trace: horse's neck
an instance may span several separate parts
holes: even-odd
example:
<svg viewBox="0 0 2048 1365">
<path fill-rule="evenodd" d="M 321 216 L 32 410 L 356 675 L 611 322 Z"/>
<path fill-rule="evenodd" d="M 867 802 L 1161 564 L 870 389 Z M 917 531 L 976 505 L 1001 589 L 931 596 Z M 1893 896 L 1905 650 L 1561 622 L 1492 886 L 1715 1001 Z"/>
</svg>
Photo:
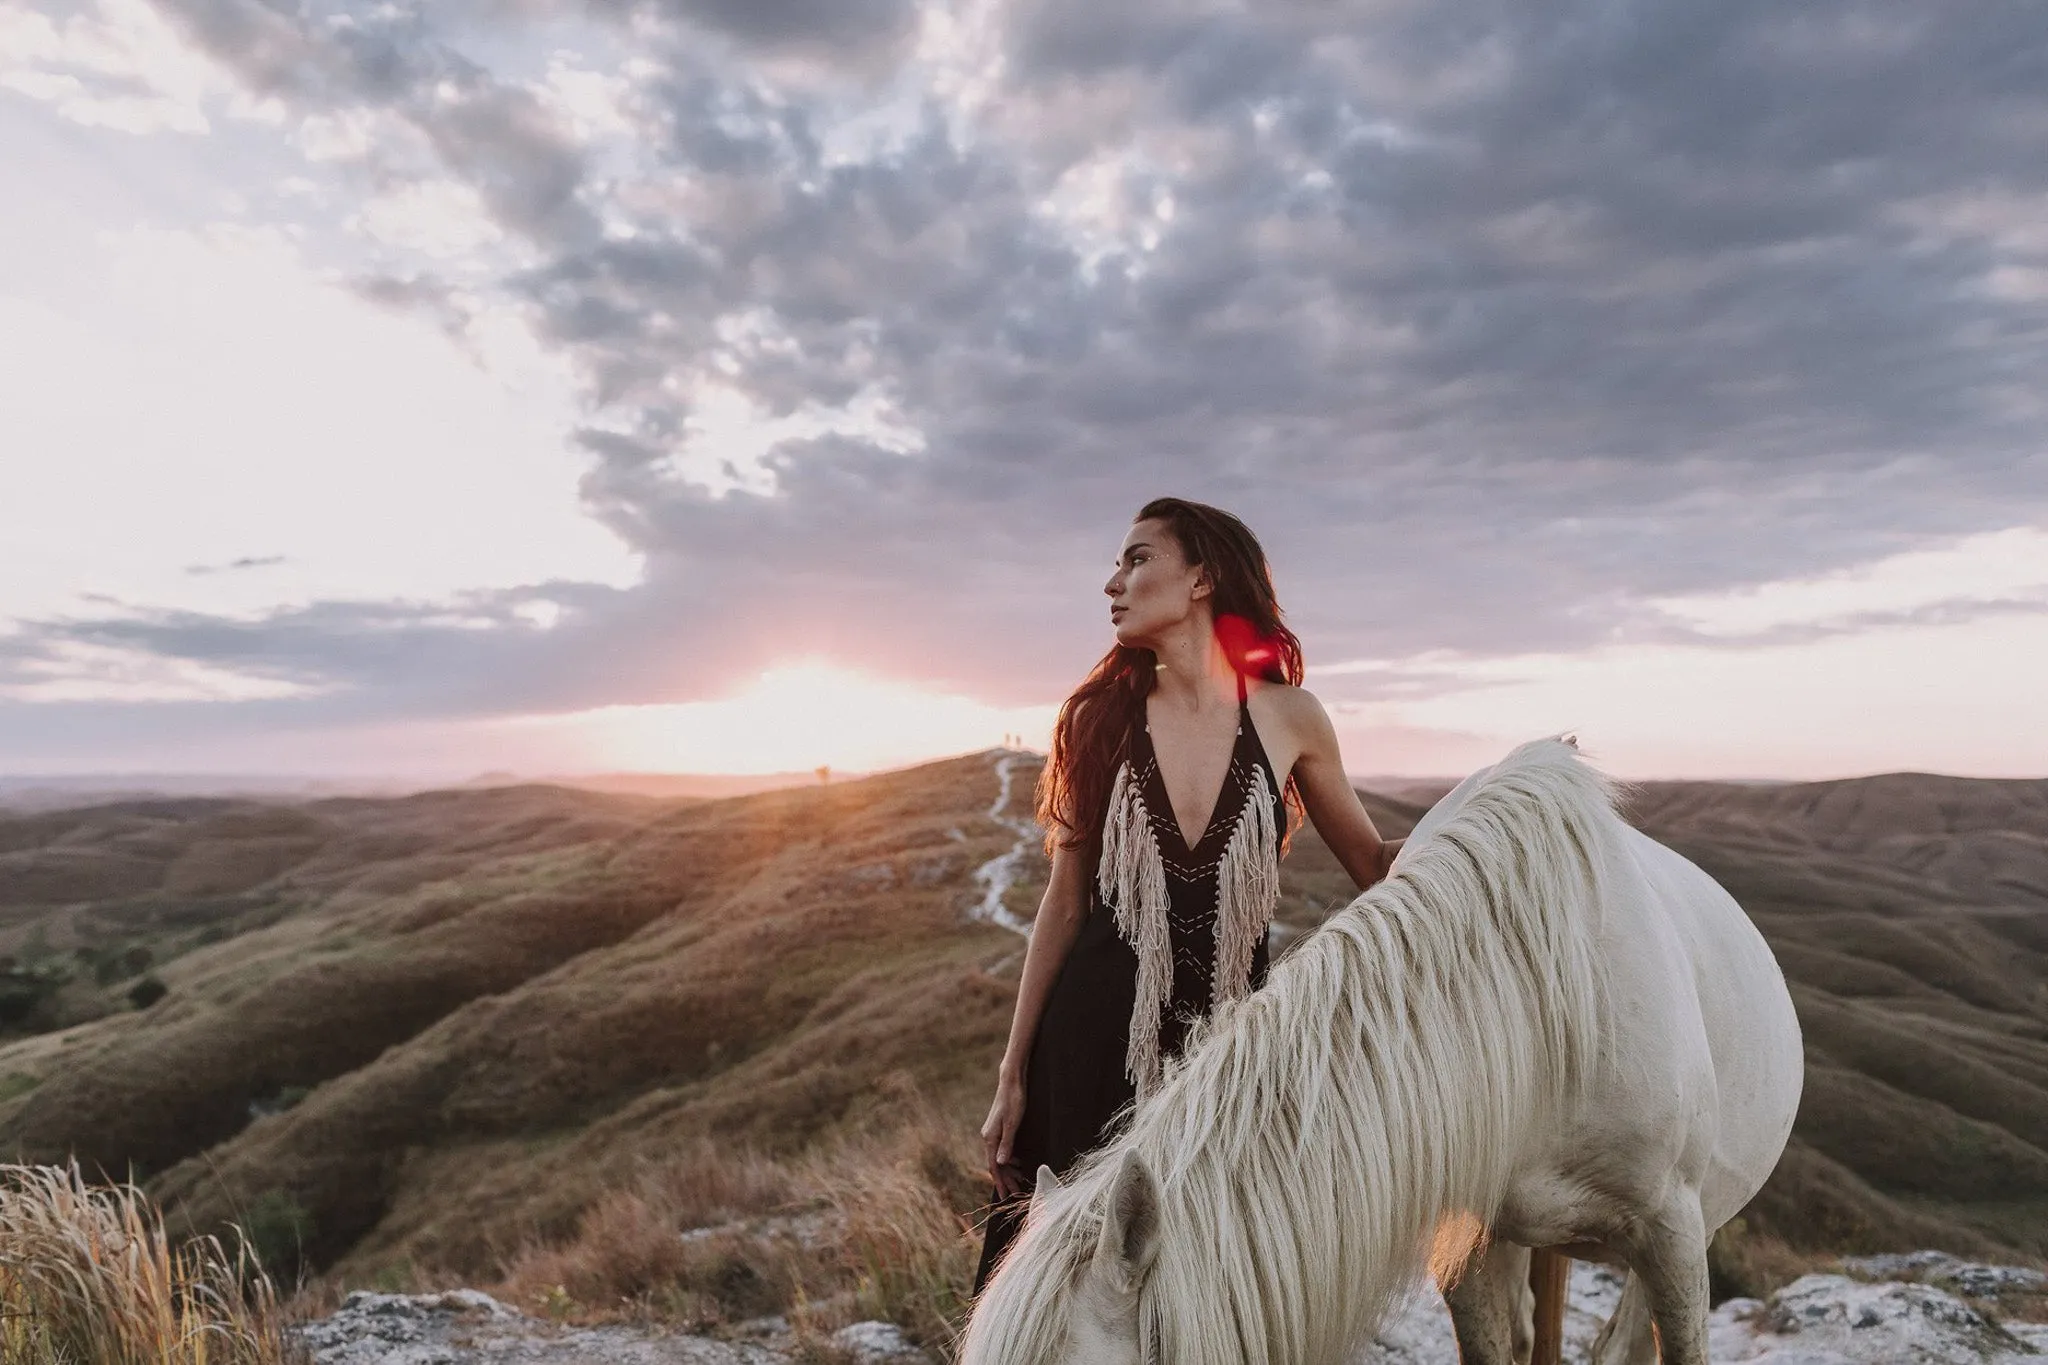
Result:
<svg viewBox="0 0 2048 1365">
<path fill-rule="evenodd" d="M 1505 1152 L 1494 1092 L 1517 1070 L 1512 1064 L 1496 1076 L 1483 1063 L 1489 1040 L 1410 1036 L 1397 1004 L 1368 1008 L 1348 999 L 1322 1018 L 1322 1033 L 1361 1039 L 1354 1055 L 1318 1054 L 1310 1065 L 1298 1064 L 1316 1048 L 1250 1045 L 1247 1055 L 1263 1065 L 1265 1085 L 1246 1077 L 1265 1101 L 1245 1115 L 1265 1133 L 1205 1133 L 1201 1124 L 1148 1125 L 1140 1153 L 1162 1170 L 1188 1158 L 1211 1165 L 1206 1178 L 1168 1181 L 1167 1236 L 1212 1249 L 1219 1217 L 1257 1224 L 1262 1217 L 1293 1225 L 1287 1234 L 1248 1237 L 1238 1269 L 1259 1289 L 1250 1297 L 1261 1313 L 1277 1316 L 1265 1342 L 1275 1359 L 1320 1358 L 1323 1350 L 1360 1341 L 1424 1269 L 1461 1260 L 1497 1203 Z M 1386 1000 L 1413 999 L 1442 980 L 1441 940 L 1426 940 L 1427 952 L 1397 934 L 1381 934 L 1376 947 L 1403 944 L 1404 951 L 1381 958 Z M 1234 1025 L 1282 1023 L 1275 1015 L 1237 1014 Z M 1384 1113 L 1379 1100 L 1395 1095 L 1407 1103 L 1406 1113 Z M 1311 1125 L 1306 1141 L 1287 1119 Z M 1188 1359 L 1218 1359 L 1212 1352 L 1195 1351 Z"/>
<path fill-rule="evenodd" d="M 1404 845 L 1404 852 L 1420 845 L 1453 817 L 1481 782 L 1493 769 L 1489 765 L 1470 774 L 1429 808 L 1408 835 Z"/>
<path fill-rule="evenodd" d="M 1431 1238 L 1456 1214 L 1469 1232 L 1495 1215 L 1517 1155 L 1568 1102 L 1598 1054 L 1603 985 L 1589 926 L 1597 912 L 1598 870 L 1613 813 L 1582 771 L 1529 746 L 1454 790 L 1403 851 L 1403 869 L 1329 920 L 1274 967 L 1264 992 L 1221 1009 L 1165 1089 L 1138 1110 L 1129 1138 L 1162 1181 L 1170 1207 L 1155 1277 L 1164 1277 L 1171 1357 L 1204 1365 L 1236 1359 L 1224 1345 L 1246 1331 L 1245 1353 L 1256 1359 L 1327 1359 L 1358 1343 L 1431 1258 Z"/>
</svg>

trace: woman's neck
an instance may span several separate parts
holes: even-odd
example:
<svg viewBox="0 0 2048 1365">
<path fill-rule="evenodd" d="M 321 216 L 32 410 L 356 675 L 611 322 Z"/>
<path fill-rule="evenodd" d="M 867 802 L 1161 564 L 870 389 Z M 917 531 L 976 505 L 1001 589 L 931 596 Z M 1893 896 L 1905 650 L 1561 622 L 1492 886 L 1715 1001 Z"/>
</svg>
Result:
<svg viewBox="0 0 2048 1365">
<path fill-rule="evenodd" d="M 1153 644 L 1157 670 L 1152 691 L 1161 704 L 1191 713 L 1210 711 L 1220 704 L 1235 708 L 1237 697 L 1237 674 L 1212 629 L 1205 620 Z"/>
</svg>

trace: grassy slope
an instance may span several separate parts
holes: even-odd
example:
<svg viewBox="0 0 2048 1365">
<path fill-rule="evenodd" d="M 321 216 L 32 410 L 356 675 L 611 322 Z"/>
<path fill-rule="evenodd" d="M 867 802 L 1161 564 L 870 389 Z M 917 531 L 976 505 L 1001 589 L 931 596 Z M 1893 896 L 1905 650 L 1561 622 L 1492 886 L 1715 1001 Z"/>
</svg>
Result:
<svg viewBox="0 0 2048 1365">
<path fill-rule="evenodd" d="M 166 803 L 0 824 L 4 855 L 31 865 L 57 835 L 60 861 L 102 854 L 151 863 L 86 903 L 0 905 L 0 924 L 78 936 L 142 903 L 226 927 L 224 942 L 173 945 L 162 1004 L 0 1047 L 0 1150 L 46 1160 L 72 1149 L 111 1168 L 137 1161 L 181 1217 L 202 1225 L 284 1198 L 307 1214 L 312 1258 L 357 1281 L 405 1263 L 485 1274 L 521 1241 L 565 1234 L 602 1193 L 705 1136 L 792 1152 L 898 1104 L 903 1077 L 969 1131 L 978 1122 L 1007 1023 L 1021 941 L 965 919 L 975 869 L 1012 839 L 985 814 L 997 787 L 989 759 L 971 757 L 857 782 L 693 804 L 531 788 L 270 808 L 239 803 Z M 1812 1077 L 1793 1152 L 1752 1216 L 1795 1243 L 2048 1250 L 2048 786 L 1906 779 L 1774 788 L 1667 783 L 1636 794 L 1636 817 L 1733 888 L 1780 950 L 1808 1031 Z M 1348 900 L 1348 881 L 1310 831 L 1286 863 L 1283 919 L 1300 930 Z M 178 899 L 164 883 L 182 865 L 239 868 Z M 1034 853 L 1010 904 L 1027 914 L 1045 870 Z M 1418 808 L 1373 799 L 1383 830 L 1405 832 Z"/>
<path fill-rule="evenodd" d="M 1851 781 L 1756 787 L 1701 783 L 1651 784 L 1637 791 L 1630 813 L 1646 830 L 1694 858 L 1734 893 L 1770 939 L 1791 982 L 1807 1040 L 1808 1083 L 1791 1151 L 1754 1211 L 1752 1220 L 1810 1245 L 1935 1243 L 1969 1251 L 1997 1244 L 2048 1254 L 2048 782 L 1972 780 L 1896 774 Z"/>
</svg>

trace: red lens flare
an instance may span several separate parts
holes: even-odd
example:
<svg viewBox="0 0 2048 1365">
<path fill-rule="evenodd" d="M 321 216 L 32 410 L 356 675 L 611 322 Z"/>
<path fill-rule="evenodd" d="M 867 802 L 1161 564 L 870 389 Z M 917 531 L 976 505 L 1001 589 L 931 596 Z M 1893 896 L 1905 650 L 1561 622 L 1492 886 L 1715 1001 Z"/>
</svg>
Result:
<svg viewBox="0 0 2048 1365">
<path fill-rule="evenodd" d="M 1256 676 L 1263 675 L 1280 656 L 1276 640 L 1261 633 L 1253 622 L 1243 616 L 1225 613 L 1215 619 L 1215 633 L 1227 656 L 1240 672 Z"/>
</svg>

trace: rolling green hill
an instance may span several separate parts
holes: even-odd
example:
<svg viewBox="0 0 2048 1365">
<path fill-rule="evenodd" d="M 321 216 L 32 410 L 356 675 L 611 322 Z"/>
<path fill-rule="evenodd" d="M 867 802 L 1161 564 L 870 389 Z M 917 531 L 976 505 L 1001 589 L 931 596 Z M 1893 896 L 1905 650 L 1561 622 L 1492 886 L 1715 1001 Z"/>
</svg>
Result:
<svg viewBox="0 0 2048 1365">
<path fill-rule="evenodd" d="M 0 819 L 0 947 L 27 1003 L 0 1044 L 0 1154 L 137 1170 L 180 1219 L 200 1226 L 257 1213 L 290 1223 L 313 1263 L 359 1282 L 399 1264 L 486 1275 L 520 1242 L 566 1234 L 606 1191 L 703 1140 L 795 1154 L 919 1095 L 969 1133 L 979 1124 L 1007 1025 L 1022 939 L 969 913 L 983 898 L 975 871 L 1016 846 L 1017 835 L 992 815 L 1003 760 L 1013 765 L 1019 815 L 1035 763 L 977 755 L 851 782 L 713 800 L 660 799 L 537 786 L 300 803 L 145 801 Z M 1651 784 L 1632 793 L 1632 818 L 1728 884 L 1778 948 L 1808 1032 L 1810 1077 L 1792 1152 L 1749 1216 L 1755 1225 L 1804 1247 L 2048 1253 L 2048 785 L 1905 776 L 1809 785 Z M 1349 882 L 1309 830 L 1284 864 L 1282 926 L 1297 935 L 1349 900 Z M 1030 847 L 1005 904 L 1028 918 L 1045 870 Z M 1383 831 L 1403 834 L 1422 808 L 1370 797 Z M 144 977 L 166 989 L 140 1009 L 133 992 Z"/>
</svg>

